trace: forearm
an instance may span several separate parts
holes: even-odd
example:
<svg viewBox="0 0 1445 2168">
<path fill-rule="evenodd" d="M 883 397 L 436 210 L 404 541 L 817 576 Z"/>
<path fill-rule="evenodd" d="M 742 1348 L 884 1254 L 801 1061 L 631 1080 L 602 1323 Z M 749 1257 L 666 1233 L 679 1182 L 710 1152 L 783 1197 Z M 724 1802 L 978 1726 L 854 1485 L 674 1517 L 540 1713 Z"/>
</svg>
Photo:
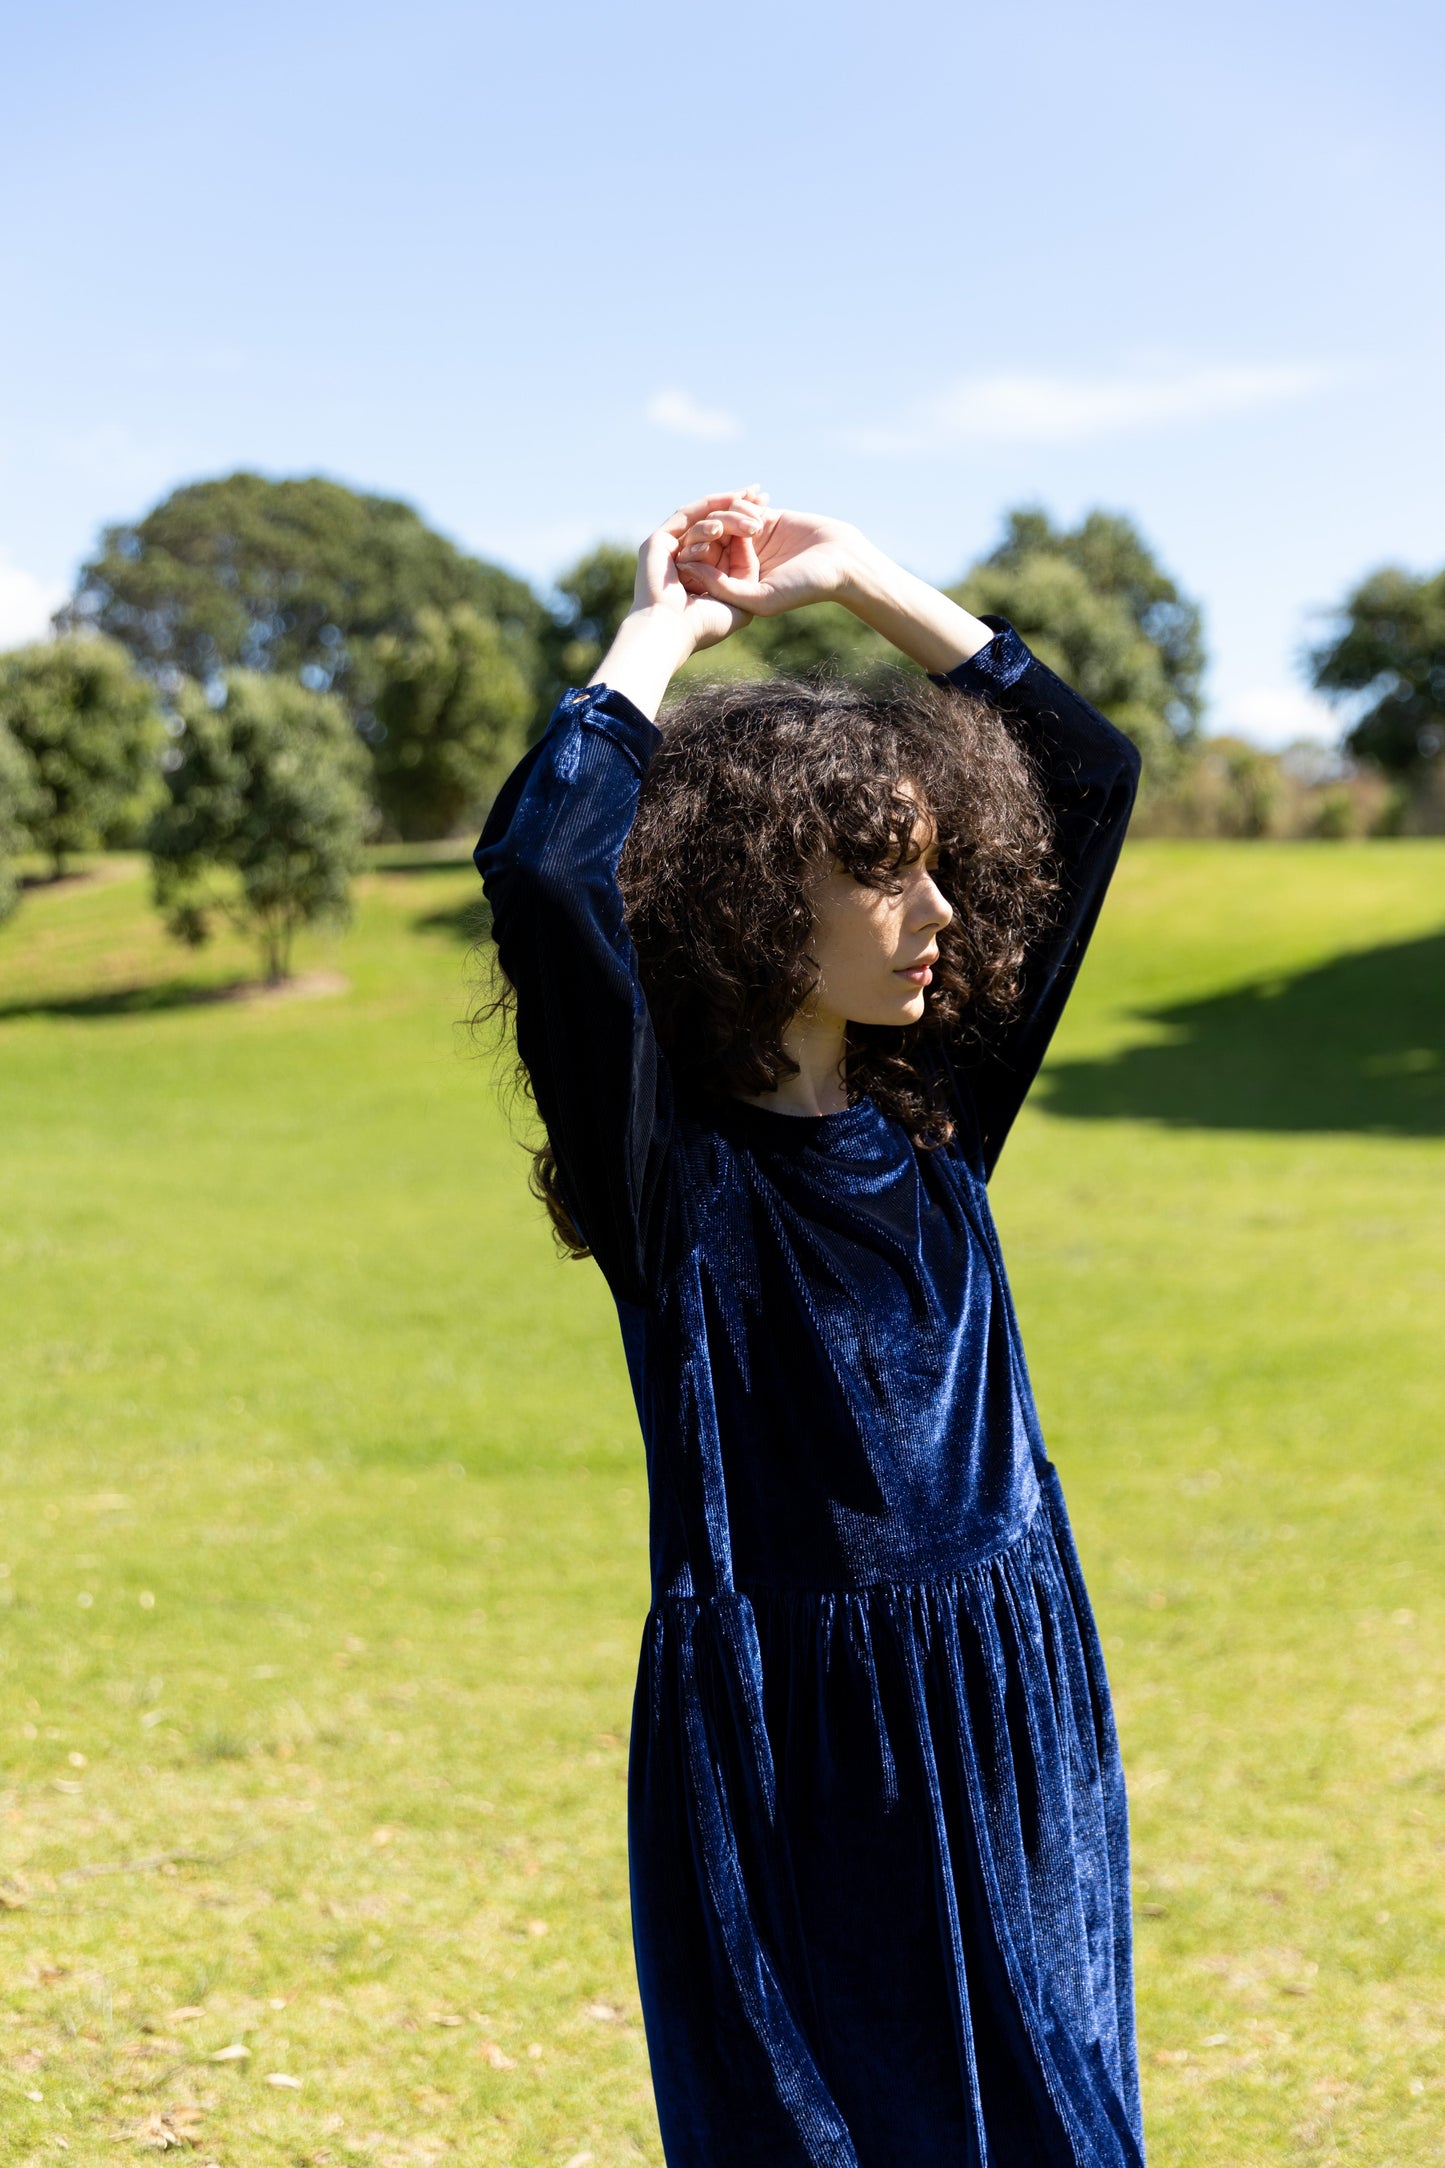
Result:
<svg viewBox="0 0 1445 2168">
<path fill-rule="evenodd" d="M 837 597 L 849 610 L 930 673 L 943 675 L 973 657 L 994 638 L 991 628 L 923 580 L 906 571 L 860 537 L 860 548 L 850 558 L 846 580 Z"/>
<path fill-rule="evenodd" d="M 625 695 L 649 720 L 655 720 L 674 674 L 694 651 L 694 642 L 679 613 L 644 605 L 633 610 L 622 621 L 611 645 L 589 683 L 603 684 Z"/>
</svg>

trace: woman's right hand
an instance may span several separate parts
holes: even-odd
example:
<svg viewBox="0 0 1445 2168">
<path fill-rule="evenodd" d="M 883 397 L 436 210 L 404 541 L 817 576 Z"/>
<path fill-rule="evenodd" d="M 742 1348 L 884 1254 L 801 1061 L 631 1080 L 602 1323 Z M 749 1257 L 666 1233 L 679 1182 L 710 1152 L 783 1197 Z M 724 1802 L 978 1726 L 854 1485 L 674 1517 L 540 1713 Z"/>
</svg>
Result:
<svg viewBox="0 0 1445 2168">
<path fill-rule="evenodd" d="M 692 535 L 698 547 L 708 549 L 712 561 L 731 574 L 745 579 L 756 566 L 753 548 L 765 515 L 765 498 L 752 486 L 745 489 L 715 494 L 682 507 L 644 541 L 639 550 L 633 611 L 656 610 L 678 618 L 691 637 L 691 653 L 717 643 L 744 622 L 747 613 L 725 598 L 713 597 L 686 584 L 680 576 L 678 557 L 685 538 Z"/>
<path fill-rule="evenodd" d="M 745 574 L 752 565 L 751 545 L 762 524 L 763 510 L 755 489 L 715 494 L 683 507 L 646 539 L 639 551 L 632 611 L 622 620 L 607 653 L 590 681 L 623 693 L 642 713 L 654 720 L 673 675 L 693 654 L 719 642 L 746 620 L 747 612 L 724 598 L 714 597 L 682 582 L 676 560 L 683 537 L 693 530 L 706 533 L 708 545 L 731 572 Z"/>
</svg>

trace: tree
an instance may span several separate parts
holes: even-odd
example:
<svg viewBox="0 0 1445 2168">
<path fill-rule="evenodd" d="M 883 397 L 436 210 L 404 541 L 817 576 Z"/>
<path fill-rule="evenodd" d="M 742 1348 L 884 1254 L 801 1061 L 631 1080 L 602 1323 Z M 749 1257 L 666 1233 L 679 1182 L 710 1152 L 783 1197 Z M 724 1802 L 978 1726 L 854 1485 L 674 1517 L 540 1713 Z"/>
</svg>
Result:
<svg viewBox="0 0 1445 2168">
<path fill-rule="evenodd" d="M 556 583 L 561 606 L 554 608 L 542 640 L 543 665 L 531 731 L 533 739 L 541 735 L 563 690 L 589 681 L 632 603 L 637 564 L 636 550 L 619 543 L 603 542 L 576 562 Z"/>
<path fill-rule="evenodd" d="M 37 791 L 32 763 L 6 727 L 0 722 L 0 923 L 11 915 L 18 900 L 18 889 L 11 862 L 29 842 L 28 823 L 36 805 Z"/>
<path fill-rule="evenodd" d="M 282 678 L 236 670 L 208 696 L 189 684 L 176 697 L 176 738 L 164 764 L 167 800 L 152 822 L 148 837 L 157 903 L 172 934 L 196 946 L 208 939 L 217 914 L 258 938 L 268 983 L 289 977 L 293 935 L 302 924 L 344 918 L 368 820 L 365 754 L 341 700 Z"/>
<path fill-rule="evenodd" d="M 32 792 L 26 826 L 32 846 L 48 855 L 58 878 L 71 854 L 101 847 L 132 821 L 155 777 L 155 756 L 164 736 L 154 689 L 135 671 L 123 647 L 105 638 L 75 636 L 20 649 L 0 658 L 0 720 L 30 761 Z"/>
<path fill-rule="evenodd" d="M 1352 753 L 1374 761 L 1388 773 L 1418 784 L 1445 748 L 1445 571 L 1423 578 L 1396 567 L 1385 567 L 1368 576 L 1346 599 L 1339 612 L 1337 634 L 1308 657 L 1314 686 L 1330 697 L 1364 696 L 1366 704 L 1344 741 Z"/>
<path fill-rule="evenodd" d="M 1176 767 L 1180 751 L 1167 719 L 1171 691 L 1158 651 L 1140 631 L 1127 607 L 1117 598 L 1097 592 L 1079 568 L 1061 556 L 1039 552 L 1009 566 L 980 565 L 951 593 L 970 611 L 1007 617 L 1039 658 L 1101 710 L 1141 748 L 1148 773 L 1157 780 Z"/>
<path fill-rule="evenodd" d="M 122 642 L 144 670 L 169 686 L 176 671 L 205 684 L 233 667 L 297 675 L 312 690 L 334 690 L 361 716 L 372 692 L 371 648 L 380 636 L 406 637 L 423 608 L 449 609 L 463 602 L 495 620 L 529 682 L 535 682 L 547 613 L 525 582 L 469 556 L 431 528 L 406 503 L 361 493 L 320 477 L 275 480 L 243 472 L 179 488 L 139 521 L 105 530 L 100 554 L 83 568 L 63 622 L 96 627 Z"/>
<path fill-rule="evenodd" d="M 410 637 L 383 636 L 376 644 L 377 689 L 366 733 L 372 744 L 376 795 L 383 817 L 404 841 L 451 835 L 465 819 L 481 814 L 523 748 L 534 695 L 507 639 L 493 620 L 463 602 L 445 612 L 423 607 Z"/>
<path fill-rule="evenodd" d="M 1003 541 L 949 592 L 974 613 L 1008 617 L 1042 660 L 1073 684 L 1138 744 L 1144 756 L 1146 781 L 1156 786 L 1167 780 L 1197 736 L 1203 654 L 1200 612 L 1161 570 L 1136 530 L 1120 515 L 1094 512 L 1072 533 L 1056 530 L 1042 511 L 1021 508 L 1007 515 Z"/>
<path fill-rule="evenodd" d="M 987 567 L 1015 569 L 1036 556 L 1062 557 L 1082 573 L 1094 593 L 1122 602 L 1140 633 L 1157 651 L 1169 689 L 1164 718 L 1176 740 L 1186 744 L 1196 735 L 1203 709 L 1201 683 L 1206 662 L 1200 605 L 1182 595 L 1131 521 L 1123 515 L 1094 509 L 1073 531 L 1056 529 L 1042 508 L 1018 508 L 1007 514 L 1004 538 L 984 562 Z"/>
</svg>

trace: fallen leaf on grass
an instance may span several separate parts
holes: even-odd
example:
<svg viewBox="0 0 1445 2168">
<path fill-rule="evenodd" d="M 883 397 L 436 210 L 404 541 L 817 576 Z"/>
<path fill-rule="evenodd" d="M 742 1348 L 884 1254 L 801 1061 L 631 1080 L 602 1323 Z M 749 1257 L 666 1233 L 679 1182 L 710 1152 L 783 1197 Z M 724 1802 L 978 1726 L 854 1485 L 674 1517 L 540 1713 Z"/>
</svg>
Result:
<svg viewBox="0 0 1445 2168">
<path fill-rule="evenodd" d="M 234 2043 L 212 2054 L 211 2060 L 217 2062 L 241 2061 L 249 2058 L 251 2051 L 246 2045 Z"/>
<path fill-rule="evenodd" d="M 502 2070 L 516 2068 L 515 2060 L 507 2055 L 499 2045 L 489 2040 L 479 2044 L 478 2053 L 495 2069 Z"/>
<path fill-rule="evenodd" d="M 137 2127 L 134 2134 L 137 2143 L 163 2150 L 198 2144 L 201 2118 L 199 2110 L 193 2107 L 178 2107 L 171 2110 L 154 2112 Z"/>
<path fill-rule="evenodd" d="M 293 2076 L 277 2072 L 266 2075 L 265 2081 L 268 2085 L 280 2089 L 291 2089 L 300 2090 L 302 2086 L 302 2080 Z"/>
<path fill-rule="evenodd" d="M 585 2014 L 598 2022 L 619 2022 L 623 2016 L 622 2010 L 604 2001 L 594 2001 L 585 2006 Z"/>
<path fill-rule="evenodd" d="M 564 2168 L 587 2168 L 594 2162 L 595 2156 L 591 2151 L 583 2151 L 573 2156 L 564 2164 Z"/>
<path fill-rule="evenodd" d="M 8 1910 L 17 1910 L 23 1908 L 27 1902 L 26 1894 L 12 1882 L 0 1886 L 0 1908 Z"/>
<path fill-rule="evenodd" d="M 202 2005 L 187 2005 L 178 2007 L 169 2014 L 166 2022 L 172 2024 L 186 2023 L 202 2017 L 206 2014 Z"/>
<path fill-rule="evenodd" d="M 465 2020 L 459 2015 L 444 2013 L 434 2012 L 429 2014 L 433 2023 L 446 2028 L 453 2028 L 462 2026 Z"/>
</svg>

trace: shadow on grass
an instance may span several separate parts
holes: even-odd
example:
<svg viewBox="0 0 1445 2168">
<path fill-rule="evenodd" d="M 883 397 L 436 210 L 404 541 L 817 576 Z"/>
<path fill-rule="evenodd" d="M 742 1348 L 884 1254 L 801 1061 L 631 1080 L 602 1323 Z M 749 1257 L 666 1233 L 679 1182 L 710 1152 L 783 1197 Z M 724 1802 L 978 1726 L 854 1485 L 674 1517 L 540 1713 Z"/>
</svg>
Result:
<svg viewBox="0 0 1445 2168">
<path fill-rule="evenodd" d="M 376 846 L 367 853 L 363 871 L 373 874 L 419 876 L 456 873 L 473 865 L 471 844 L 457 842 L 434 847 L 418 847 L 410 851 L 405 846 Z"/>
<path fill-rule="evenodd" d="M 441 932 L 460 943 L 470 947 L 486 938 L 491 931 L 491 912 L 485 898 L 479 894 L 464 903 L 448 910 L 441 910 L 418 916 L 414 923 L 418 931 Z"/>
<path fill-rule="evenodd" d="M 254 990 L 255 980 L 239 978 L 205 986 L 181 980 L 119 986 L 81 994 L 49 996 L 18 996 L 0 1001 L 0 1023 L 30 1016 L 62 1016 L 86 1019 L 147 1014 L 187 1007 L 233 1002 Z"/>
<path fill-rule="evenodd" d="M 1171 1034 L 1165 1043 L 1136 1047 L 1106 1059 L 1058 1061 L 1041 1078 L 1038 1103 L 1053 1114 L 1075 1119 L 1146 1119 L 1176 1126 L 1274 1131 L 1349 1131 L 1406 1136 L 1445 1135 L 1445 932 L 1330 960 L 1291 977 L 1262 980 L 1208 998 L 1141 1013 Z"/>
</svg>

